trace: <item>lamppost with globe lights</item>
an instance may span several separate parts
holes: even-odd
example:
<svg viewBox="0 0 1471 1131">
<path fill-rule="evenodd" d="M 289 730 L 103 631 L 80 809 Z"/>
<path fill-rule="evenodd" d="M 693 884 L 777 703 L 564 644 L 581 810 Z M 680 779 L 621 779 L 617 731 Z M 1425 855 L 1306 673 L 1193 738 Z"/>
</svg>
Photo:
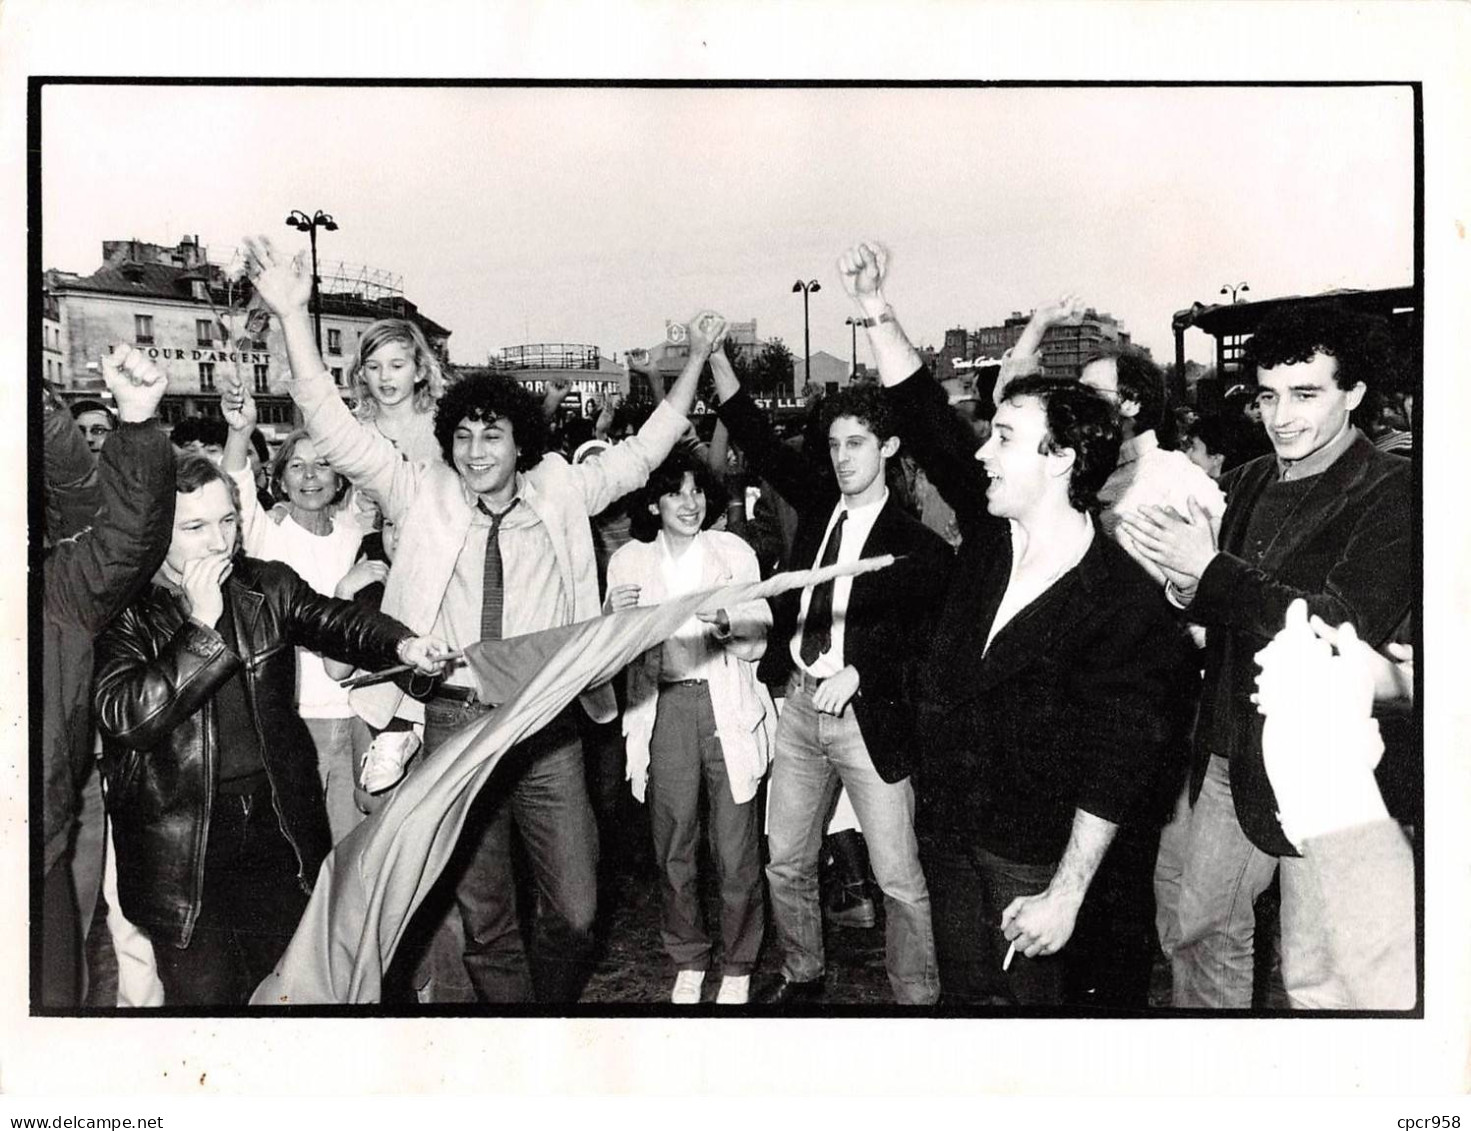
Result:
<svg viewBox="0 0 1471 1131">
<path fill-rule="evenodd" d="M 1223 285 L 1220 292 L 1223 295 L 1229 294 L 1233 305 L 1237 303 L 1238 299 L 1238 293 L 1248 292 L 1250 288 L 1246 282 L 1243 282 L 1235 285 L 1229 284 Z"/>
<path fill-rule="evenodd" d="M 316 345 L 319 355 L 322 349 L 320 299 L 316 235 L 318 226 L 328 231 L 337 231 L 338 227 L 331 215 L 318 210 L 311 217 L 301 210 L 293 210 L 286 219 L 286 225 L 309 234 L 312 263 L 312 290 L 313 316 Z"/>
<path fill-rule="evenodd" d="M 819 282 L 815 279 L 805 282 L 800 279 L 793 284 L 792 293 L 802 293 L 804 305 L 804 384 L 810 382 L 810 328 L 809 295 L 821 290 Z"/>
</svg>

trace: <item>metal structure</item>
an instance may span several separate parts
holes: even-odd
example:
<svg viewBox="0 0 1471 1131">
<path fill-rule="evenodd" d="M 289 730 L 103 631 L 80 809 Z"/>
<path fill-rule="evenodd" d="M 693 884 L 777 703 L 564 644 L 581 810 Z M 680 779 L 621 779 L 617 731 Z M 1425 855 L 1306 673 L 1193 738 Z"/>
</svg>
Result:
<svg viewBox="0 0 1471 1131">
<path fill-rule="evenodd" d="M 401 297 L 404 293 L 404 276 L 387 270 L 360 264 L 350 264 L 344 261 L 337 261 L 322 264 L 321 289 L 324 294 L 342 295 L 369 301 Z"/>
<path fill-rule="evenodd" d="M 852 316 L 845 318 L 845 324 L 849 325 L 851 329 L 852 345 L 852 372 L 855 376 L 857 371 L 856 352 L 856 329 L 859 322 Z"/>
<path fill-rule="evenodd" d="M 493 368 L 514 369 L 544 369 L 594 371 L 599 370 L 601 365 L 601 353 L 599 347 L 580 344 L 558 343 L 539 343 L 501 348 L 498 356 L 491 355 L 489 363 Z"/>
</svg>

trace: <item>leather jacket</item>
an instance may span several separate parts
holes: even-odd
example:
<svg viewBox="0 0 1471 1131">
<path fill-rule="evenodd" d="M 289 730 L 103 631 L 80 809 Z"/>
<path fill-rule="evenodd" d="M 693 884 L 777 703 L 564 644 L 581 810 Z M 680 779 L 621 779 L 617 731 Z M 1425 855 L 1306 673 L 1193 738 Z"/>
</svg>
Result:
<svg viewBox="0 0 1471 1131">
<path fill-rule="evenodd" d="M 257 727 L 257 737 L 281 829 L 297 855 L 299 883 L 309 892 L 331 844 L 313 741 L 295 710 L 296 645 L 372 669 L 397 663 L 396 646 L 413 633 L 394 619 L 346 601 L 320 595 L 286 565 L 238 555 L 223 587 L 225 615 L 232 617 L 239 653 L 229 651 L 221 634 L 189 618 L 182 594 L 156 582 L 119 616 L 96 643 L 95 710 L 103 741 L 103 769 L 117 855 L 119 897 L 124 914 L 158 941 L 187 948 L 200 911 L 211 809 L 218 782 L 220 759 L 214 693 L 243 670 L 247 708 Z"/>
</svg>

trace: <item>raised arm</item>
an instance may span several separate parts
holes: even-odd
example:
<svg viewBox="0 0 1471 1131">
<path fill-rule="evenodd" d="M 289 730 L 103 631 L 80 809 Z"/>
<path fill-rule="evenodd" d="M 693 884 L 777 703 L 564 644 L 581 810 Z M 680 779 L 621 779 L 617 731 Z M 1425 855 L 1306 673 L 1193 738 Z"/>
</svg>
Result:
<svg viewBox="0 0 1471 1131">
<path fill-rule="evenodd" d="M 570 471 L 582 488 L 588 514 L 599 514 L 616 500 L 641 487 L 655 468 L 667 457 L 689 424 L 688 415 L 693 405 L 698 380 L 716 339 L 724 332 L 725 320 L 719 315 L 706 310 L 691 319 L 689 337 L 690 355 L 678 378 L 670 387 L 663 400 L 636 435 L 612 447 L 598 458 L 572 467 Z"/>
<path fill-rule="evenodd" d="M 251 432 L 257 421 L 257 410 L 253 395 L 232 377 L 227 383 L 221 395 L 221 411 L 228 429 L 221 466 L 235 481 L 240 500 L 240 527 L 242 543 L 247 554 L 258 557 L 263 556 L 271 518 L 263 512 L 255 491 L 255 485 L 248 458 Z"/>
<path fill-rule="evenodd" d="M 102 502 L 97 463 L 68 407 L 46 385 L 42 393 L 43 482 L 45 487 L 45 534 L 49 542 L 55 542 L 72 536 L 91 525 Z"/>
<path fill-rule="evenodd" d="M 389 517 L 398 518 L 408 511 L 417 491 L 422 467 L 405 461 L 389 439 L 356 419 L 345 405 L 318 353 L 308 312 L 312 279 L 298 258 L 293 261 L 276 252 L 267 238 L 245 239 L 248 269 L 257 294 L 280 322 L 292 376 L 286 387 L 299 409 L 315 446 L 333 468 L 375 499 Z"/>
<path fill-rule="evenodd" d="M 922 361 L 897 321 L 883 289 L 887 268 L 888 251 L 876 241 L 856 244 L 841 256 L 838 262 L 839 275 L 845 289 L 859 312 L 878 366 L 882 384 L 887 387 L 898 385 L 923 367 Z"/>
<path fill-rule="evenodd" d="M 803 510 L 831 504 L 835 489 L 831 480 L 830 466 L 781 442 L 763 412 L 742 388 L 728 359 L 720 352 L 710 358 L 719 402 L 718 413 L 731 438 L 741 449 L 751 470 L 764 479 L 796 509 Z"/>
<path fill-rule="evenodd" d="M 152 418 L 168 384 L 164 374 L 135 349 L 119 346 L 103 360 L 103 376 L 117 403 L 119 426 L 104 446 L 98 468 L 101 504 L 90 529 L 52 547 L 44 562 L 44 594 L 46 616 L 74 623 L 93 635 L 114 617 L 157 569 L 167 550 L 172 532 L 175 498 L 173 449 Z"/>
</svg>

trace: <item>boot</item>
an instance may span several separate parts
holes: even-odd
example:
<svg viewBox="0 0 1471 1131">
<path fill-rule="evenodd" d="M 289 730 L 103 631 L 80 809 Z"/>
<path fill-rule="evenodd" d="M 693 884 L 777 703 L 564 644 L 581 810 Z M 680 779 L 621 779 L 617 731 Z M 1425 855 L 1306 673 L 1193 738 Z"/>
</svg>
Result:
<svg viewBox="0 0 1471 1131">
<path fill-rule="evenodd" d="M 868 888 L 868 864 L 866 848 L 861 834 L 855 830 L 845 830 L 827 837 L 831 866 L 831 895 L 824 907 L 824 918 L 832 926 L 868 929 L 876 924 L 876 910 Z"/>
</svg>

